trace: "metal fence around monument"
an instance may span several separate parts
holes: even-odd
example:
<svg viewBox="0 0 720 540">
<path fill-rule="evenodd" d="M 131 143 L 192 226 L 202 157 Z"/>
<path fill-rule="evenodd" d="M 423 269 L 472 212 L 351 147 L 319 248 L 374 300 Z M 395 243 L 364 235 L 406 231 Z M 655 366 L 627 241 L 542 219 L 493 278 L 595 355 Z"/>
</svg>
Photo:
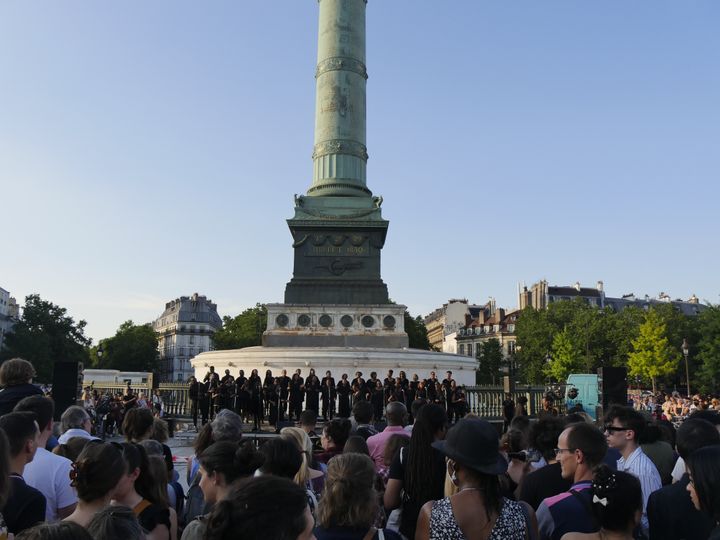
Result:
<svg viewBox="0 0 720 540">
<path fill-rule="evenodd" d="M 505 393 L 502 386 L 465 386 L 465 392 L 469 412 L 482 418 L 496 420 L 503 418 L 503 408 L 502 404 L 505 398 Z M 191 413 L 187 383 L 160 383 L 158 387 L 163 401 L 164 416 L 175 417 L 189 417 Z M 545 387 L 539 386 L 524 386 L 515 388 L 511 395 L 512 400 L 516 403 L 521 396 L 527 398 L 527 412 L 529 416 L 535 416 L 540 409 L 543 396 L 546 391 Z M 123 384 L 95 383 L 94 388 L 102 394 L 107 391 L 122 394 L 127 386 Z M 149 401 L 153 390 L 150 384 L 144 385 L 137 384 L 132 386 L 135 393 L 143 392 Z M 556 407 L 560 404 L 556 403 Z"/>
</svg>

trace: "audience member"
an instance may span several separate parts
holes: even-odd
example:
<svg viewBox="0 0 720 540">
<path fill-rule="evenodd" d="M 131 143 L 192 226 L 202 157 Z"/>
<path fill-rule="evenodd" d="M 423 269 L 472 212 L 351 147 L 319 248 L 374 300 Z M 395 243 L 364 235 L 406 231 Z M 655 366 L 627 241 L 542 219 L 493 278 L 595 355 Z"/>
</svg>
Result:
<svg viewBox="0 0 720 540">
<path fill-rule="evenodd" d="M 336 418 L 326 423 L 322 431 L 321 442 L 323 451 L 319 453 L 315 456 L 318 461 L 326 464 L 333 457 L 342 453 L 343 448 L 350 434 L 351 424 L 349 420 L 344 418 Z"/>
<path fill-rule="evenodd" d="M 543 500 L 569 490 L 574 479 L 570 477 L 564 478 L 557 457 L 555 450 L 558 444 L 558 439 L 566 426 L 563 418 L 547 416 L 532 424 L 530 432 L 530 446 L 540 454 L 547 464 L 542 467 L 531 472 L 525 476 L 521 485 L 519 499 L 528 503 L 536 511 Z"/>
<path fill-rule="evenodd" d="M 14 358 L 4 361 L 0 366 L 0 403 L 0 416 L 4 415 L 11 412 L 19 401 L 26 397 L 34 395 L 43 395 L 43 391 L 31 383 L 36 374 L 35 370 L 32 364 L 26 360 L 19 358 Z"/>
<path fill-rule="evenodd" d="M 75 462 L 82 451 L 91 439 L 87 439 L 82 437 L 73 437 L 65 443 L 56 445 L 52 452 L 57 455 L 65 458 L 73 462 Z"/>
<path fill-rule="evenodd" d="M 369 449 L 366 440 L 361 436 L 357 435 L 353 435 L 348 438 L 343 449 L 343 453 L 360 453 L 369 456 Z"/>
<path fill-rule="evenodd" d="M 557 442 L 558 446 L 555 450 L 562 477 L 572 482 L 570 489 L 558 495 L 544 499 L 538 508 L 537 514 L 540 536 L 544 540 L 560 540 L 567 532 L 579 532 L 586 533 L 598 531 L 598 527 L 590 511 L 592 499 L 591 490 L 594 468 L 600 464 L 607 450 L 607 444 L 603 433 L 593 425 L 585 423 L 570 424 L 562 432 Z M 554 417 L 547 415 L 543 420 Z"/>
<path fill-rule="evenodd" d="M 210 446 L 199 456 L 201 480 L 200 485 L 206 502 L 211 508 L 218 501 L 226 498 L 234 482 L 241 478 L 251 477 L 263 461 L 262 456 L 255 451 L 251 443 L 246 443 L 242 445 L 228 441 L 221 441 Z M 182 540 L 202 540 L 206 529 L 208 514 L 196 518 L 187 525 L 182 535 Z"/>
<path fill-rule="evenodd" d="M 0 417 L 0 428 L 5 431 L 9 445 L 10 467 L 10 493 L 1 512 L 5 520 L 9 532 L 15 535 L 45 520 L 46 503 L 45 498 L 40 491 L 26 484 L 23 477 L 24 470 L 27 464 L 33 460 L 37 447 L 37 440 L 39 432 L 36 414 L 30 412 L 9 412 Z"/>
<path fill-rule="evenodd" d="M 318 540 L 333 540 L 339 538 L 346 540 L 377 540 L 381 535 L 387 540 L 400 540 L 401 538 L 396 532 L 388 530 L 379 531 L 372 526 L 380 510 L 378 495 L 374 488 L 376 473 L 372 460 L 366 455 L 355 453 L 347 453 L 332 458 L 328 464 L 327 481 L 317 511 L 318 523 L 314 533 Z"/>
<path fill-rule="evenodd" d="M 374 412 L 372 404 L 370 402 L 363 400 L 359 400 L 354 403 L 352 409 L 352 416 L 356 424 L 354 431 L 355 434 L 362 437 L 366 440 L 370 437 L 379 433 L 372 423 L 374 416 Z"/>
<path fill-rule="evenodd" d="M 125 414 L 122 424 L 122 432 L 127 442 L 138 443 L 146 439 L 149 439 L 153 431 L 154 418 L 152 412 L 147 408 L 134 407 L 128 410 Z"/>
<path fill-rule="evenodd" d="M 25 530 L 25 531 L 15 536 L 15 540 L 104 540 L 99 538 L 95 539 L 83 527 L 71 522 L 63 521 L 61 522 L 41 524 Z"/>
<path fill-rule="evenodd" d="M 307 502 L 305 490 L 288 479 L 269 476 L 263 476 L 242 481 L 232 489 L 226 498 L 218 502 L 207 520 L 207 529 L 203 540 L 235 540 L 239 538 L 243 540 L 310 540 L 314 538 L 313 531 L 314 521 Z M 237 532 L 242 530 L 242 537 Z"/>
<path fill-rule="evenodd" d="M 122 453 L 121 446 L 117 443 L 106 443 L 99 441 L 88 442 L 78 457 L 72 472 L 72 485 L 77 492 L 78 502 L 74 512 L 65 519 L 80 525 L 86 527 L 96 513 L 109 504 L 125 470 L 125 464 Z"/>
<path fill-rule="evenodd" d="M 281 437 L 293 442 L 301 453 L 302 463 L 300 469 L 294 478 L 295 482 L 312 492 L 314 497 L 319 491 L 313 486 L 313 481 L 322 477 L 323 473 L 320 469 L 320 464 L 314 463 L 312 450 L 313 446 L 309 436 L 302 429 L 295 427 L 283 427 L 280 432 Z"/>
<path fill-rule="evenodd" d="M 649 527 L 646 510 L 648 499 L 651 493 L 662 487 L 660 476 L 657 469 L 653 463 L 643 452 L 640 446 L 639 441 L 646 424 L 646 420 L 640 413 L 629 407 L 615 406 L 611 407 L 605 417 L 605 430 L 608 446 L 619 450 L 622 456 L 617 462 L 617 470 L 632 473 L 639 479 L 643 494 L 643 513 L 641 521 L 642 532 L 647 536 Z"/>
<path fill-rule="evenodd" d="M 418 540 L 448 538 L 501 538 L 505 540 L 523 540 L 536 534 L 537 527 L 533 510 L 526 503 L 503 499 L 500 492 L 499 476 L 507 470 L 507 462 L 499 450 L 499 441 L 496 429 L 486 421 L 476 418 L 465 418 L 458 421 L 449 431 L 445 440 L 433 442 L 432 446 L 447 457 L 447 473 L 458 490 L 454 495 L 424 504 L 420 513 L 414 538 Z"/>
<path fill-rule="evenodd" d="M 697 411 L 690 416 L 691 419 L 702 419 L 707 421 L 714 425 L 720 433 L 720 415 L 717 411 L 711 410 L 705 410 L 703 411 Z M 676 461 L 675 465 L 672 472 L 672 482 L 678 482 L 686 473 L 686 465 L 681 455 Z"/>
<path fill-rule="evenodd" d="M 0 509 L 3 509 L 9 495 L 10 487 L 10 467 L 9 442 L 4 431 L 0 428 Z M 0 513 L 0 539 L 6 539 L 8 534 L 8 530 L 3 516 Z"/>
<path fill-rule="evenodd" d="M 126 464 L 113 496 L 113 503 L 132 508 L 144 530 L 148 531 L 146 536 L 148 540 L 177 540 L 172 534 L 175 525 L 171 521 L 172 514 L 165 500 L 165 494 L 164 485 L 158 485 L 150 473 L 148 457 L 143 447 L 132 443 L 122 443 L 122 454 Z"/>
<path fill-rule="evenodd" d="M 653 463 L 656 467 L 660 476 L 662 485 L 666 485 L 672 483 L 672 478 L 671 474 L 676 460 L 676 456 L 673 447 L 667 442 L 662 439 L 662 432 L 659 426 L 654 422 L 646 425 L 643 430 L 639 440 L 643 452 Z"/>
<path fill-rule="evenodd" d="M 391 464 L 384 497 L 384 503 L 386 510 L 400 509 L 400 519 L 399 532 L 407 538 L 415 538 L 415 530 L 420 510 L 426 502 L 443 498 L 444 493 L 445 467 L 445 458 L 439 450 L 430 445 L 434 442 L 444 439 L 447 428 L 447 415 L 443 407 L 436 404 L 428 404 L 419 410 L 408 446 L 399 451 Z"/>
<path fill-rule="evenodd" d="M 81 437 L 87 439 L 97 439 L 91 434 L 92 428 L 92 420 L 86 409 L 80 406 L 74 405 L 69 407 L 62 413 L 60 417 L 62 433 L 58 439 L 58 444 L 65 444 L 70 439 L 74 437 Z"/>
<path fill-rule="evenodd" d="M 86 528 L 94 540 L 145 540 L 145 536 L 135 513 L 128 507 L 115 505 L 117 506 L 107 506 L 95 513 Z"/>
<path fill-rule="evenodd" d="M 385 415 L 386 413 L 387 427 L 382 432 L 372 436 L 367 439 L 367 444 L 371 458 L 375 464 L 376 469 L 379 473 L 384 470 L 384 450 L 388 440 L 393 435 L 399 435 L 409 437 L 409 435 L 403 428 L 407 419 L 407 410 L 405 404 L 400 402 L 389 402 L 386 407 Z"/>
<path fill-rule="evenodd" d="M 70 474 L 72 467 L 72 462 L 68 459 L 55 454 L 46 450 L 45 445 L 52 432 L 54 409 L 54 404 L 52 400 L 43 396 L 36 395 L 23 398 L 15 407 L 15 411 L 28 411 L 35 414 L 40 428 L 37 443 L 37 449 L 32 461 L 26 465 L 23 476 L 27 484 L 39 490 L 44 496 L 46 500 L 45 520 L 49 522 L 61 520 L 70 515 L 75 509 L 78 498 L 71 485 Z"/>
<path fill-rule="evenodd" d="M 632 534 L 639 524 L 642 511 L 642 493 L 639 480 L 634 475 L 619 471 L 615 472 L 603 464 L 598 467 L 594 475 L 591 488 L 592 498 L 591 508 L 593 520 L 596 524 L 597 532 L 587 534 L 576 532 L 571 532 L 564 535 L 560 540 L 606 540 L 611 538 L 619 540 L 631 540 L 636 537 Z"/>
<path fill-rule="evenodd" d="M 687 466 L 690 478 L 687 488 L 695 508 L 703 512 L 713 520 L 714 527 L 710 533 L 709 540 L 720 540 L 720 445 L 714 445 L 698 449 L 688 456 Z"/>
<path fill-rule="evenodd" d="M 302 467 L 302 453 L 294 442 L 284 438 L 274 438 L 260 446 L 259 451 L 263 458 L 263 462 L 259 469 L 258 474 L 277 476 L 293 480 Z"/>
<path fill-rule="evenodd" d="M 647 511 L 649 522 L 649 532 L 650 540 L 667 540 L 707 538 L 714 526 L 712 519 L 695 508 L 687 493 L 687 487 L 689 483 L 689 477 L 686 472 L 679 481 L 663 487 L 650 495 L 647 505 Z M 685 462 L 694 451 L 707 446 L 720 444 L 720 432 L 708 421 L 696 418 L 691 418 L 683 422 L 677 432 L 677 449 L 681 459 Z"/>
</svg>

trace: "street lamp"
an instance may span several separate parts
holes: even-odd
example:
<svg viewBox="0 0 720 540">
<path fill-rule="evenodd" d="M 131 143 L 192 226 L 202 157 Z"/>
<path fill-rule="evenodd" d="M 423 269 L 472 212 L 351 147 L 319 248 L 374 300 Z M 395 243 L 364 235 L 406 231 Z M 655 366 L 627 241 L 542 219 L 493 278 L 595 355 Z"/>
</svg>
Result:
<svg viewBox="0 0 720 540">
<path fill-rule="evenodd" d="M 98 365 L 104 353 L 103 347 L 101 343 L 100 343 L 96 351 L 96 355 L 98 359 Z"/>
<path fill-rule="evenodd" d="M 685 362 L 686 379 L 687 391 L 687 395 L 689 398 L 691 394 L 689 376 L 688 362 L 689 350 L 689 345 L 686 339 L 684 337 L 681 349 L 684 356 Z"/>
</svg>

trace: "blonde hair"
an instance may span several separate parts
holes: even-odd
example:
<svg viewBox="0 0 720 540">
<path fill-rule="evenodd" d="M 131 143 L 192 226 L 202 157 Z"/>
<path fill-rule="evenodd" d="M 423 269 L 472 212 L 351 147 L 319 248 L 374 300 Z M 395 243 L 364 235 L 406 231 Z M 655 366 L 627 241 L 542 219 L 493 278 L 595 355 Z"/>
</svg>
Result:
<svg viewBox="0 0 720 540">
<path fill-rule="evenodd" d="M 305 431 L 297 427 L 283 427 L 280 432 L 281 438 L 288 440 L 295 444 L 301 453 L 302 457 L 302 464 L 293 480 L 298 484 L 305 487 L 310 478 L 310 456 L 312 456 L 312 441 Z"/>
<path fill-rule="evenodd" d="M 36 376 L 36 372 L 32 364 L 28 361 L 21 358 L 15 358 L 4 361 L 0 367 L 0 385 L 4 387 L 15 386 L 30 383 L 32 379 Z"/>
<path fill-rule="evenodd" d="M 371 527 L 379 510 L 379 496 L 374 488 L 376 473 L 374 464 L 368 455 L 356 453 L 335 455 L 328 463 L 327 476 L 322 496 L 316 512 L 318 523 L 325 528 L 338 526 L 361 527 Z"/>
</svg>

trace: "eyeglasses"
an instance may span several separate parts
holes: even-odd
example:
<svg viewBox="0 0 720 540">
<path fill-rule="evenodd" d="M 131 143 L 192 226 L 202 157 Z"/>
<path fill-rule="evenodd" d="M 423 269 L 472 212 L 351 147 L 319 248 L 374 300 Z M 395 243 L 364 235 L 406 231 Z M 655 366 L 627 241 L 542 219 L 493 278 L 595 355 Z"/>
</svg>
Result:
<svg viewBox="0 0 720 540">
<path fill-rule="evenodd" d="M 604 425 L 604 430 L 610 433 L 616 432 L 625 431 L 629 430 L 631 428 L 622 427 L 618 427 L 610 425 Z"/>
<path fill-rule="evenodd" d="M 576 449 L 568 448 L 555 448 L 554 451 L 555 455 L 561 454 L 562 452 L 566 452 L 571 453 L 576 451 Z"/>
</svg>

